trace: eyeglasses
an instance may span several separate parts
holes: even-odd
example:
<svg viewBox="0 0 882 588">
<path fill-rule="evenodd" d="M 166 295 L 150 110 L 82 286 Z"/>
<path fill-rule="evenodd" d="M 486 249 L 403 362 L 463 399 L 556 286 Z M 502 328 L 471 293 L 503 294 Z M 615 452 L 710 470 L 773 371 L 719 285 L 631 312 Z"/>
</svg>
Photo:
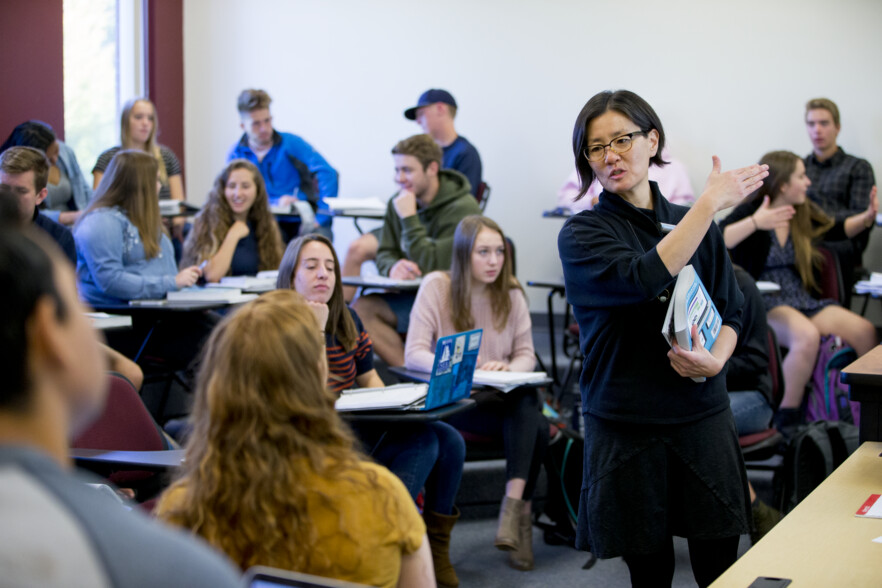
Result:
<svg viewBox="0 0 882 588">
<path fill-rule="evenodd" d="M 643 131 L 635 131 L 615 138 L 607 144 L 603 145 L 598 144 L 588 146 L 583 150 L 583 154 L 589 162 L 595 162 L 603 160 L 606 154 L 607 148 L 620 155 L 625 153 L 632 148 L 632 139 L 636 136 L 645 136 L 648 134 Z"/>
</svg>

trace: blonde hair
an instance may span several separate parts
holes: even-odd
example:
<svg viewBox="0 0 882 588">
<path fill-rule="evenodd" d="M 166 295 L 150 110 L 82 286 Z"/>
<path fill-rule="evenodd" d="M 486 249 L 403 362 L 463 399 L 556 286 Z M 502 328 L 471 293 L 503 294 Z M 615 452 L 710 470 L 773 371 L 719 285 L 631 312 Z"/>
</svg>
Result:
<svg viewBox="0 0 882 588">
<path fill-rule="evenodd" d="M 495 327 L 499 332 L 504 328 L 511 311 L 510 290 L 514 288 L 523 289 L 512 273 L 512 265 L 505 236 L 497 223 L 486 217 L 479 215 L 471 215 L 462 219 L 455 230 L 453 245 L 452 262 L 450 270 L 452 317 L 455 328 L 460 332 L 474 328 L 474 320 L 471 313 L 471 296 L 472 284 L 471 257 L 475 241 L 482 229 L 486 228 L 499 233 L 506 250 L 501 270 L 496 278 L 488 287 Z"/>
<path fill-rule="evenodd" d="M 157 170 L 155 158 L 141 151 L 127 149 L 118 152 L 111 160 L 95 192 L 93 200 L 84 212 L 79 222 L 95 209 L 117 207 L 124 210 L 129 220 L 138 230 L 147 260 L 156 257 L 160 252 L 160 239 L 164 230 L 161 220 L 156 186 Z"/>
<path fill-rule="evenodd" d="M 153 124 L 151 133 L 147 140 L 144 151 L 152 155 L 156 161 L 160 181 L 163 186 L 168 185 L 168 173 L 162 157 L 160 148 L 156 139 L 159 127 L 157 110 L 154 104 L 148 99 L 144 97 L 140 97 L 129 100 L 125 104 L 121 112 L 121 147 L 124 149 L 130 149 L 136 147 L 132 144 L 130 124 L 130 119 L 132 111 L 137 104 L 141 102 L 148 104 L 151 108 L 153 112 Z"/>
<path fill-rule="evenodd" d="M 188 441 L 181 476 L 167 491 L 182 496 L 171 505 L 159 504 L 160 517 L 191 530 L 228 555 L 242 570 L 257 564 L 295 570 L 313 567 L 340 568 L 338 561 L 314 561 L 318 535 L 308 511 L 308 497 L 319 493 L 320 504 L 333 508 L 334 499 L 305 484 L 312 476 L 358 484 L 348 473 L 359 461 L 353 436 L 334 408 L 335 397 L 326 387 L 325 342 L 313 312 L 300 295 L 290 290 L 277 290 L 261 296 L 222 321 L 208 340 L 197 383 L 192 419 L 193 431 Z M 369 470 L 365 490 L 379 488 L 377 477 Z M 342 524 L 337 533 L 354 541 Z M 382 507 L 387 516 L 392 507 L 390 498 Z"/>
<path fill-rule="evenodd" d="M 258 248 L 260 270 L 272 270 L 278 268 L 282 255 L 282 240 L 278 225 L 270 210 L 268 196 L 263 178 L 256 166 L 244 159 L 236 159 L 229 163 L 218 176 L 203 208 L 197 216 L 192 229 L 185 242 L 181 261 L 181 268 L 197 264 L 215 255 L 229 230 L 235 221 L 234 214 L 225 195 L 226 185 L 233 170 L 246 169 L 251 173 L 256 192 L 256 197 L 247 214 L 247 222 L 253 226 Z"/>
</svg>

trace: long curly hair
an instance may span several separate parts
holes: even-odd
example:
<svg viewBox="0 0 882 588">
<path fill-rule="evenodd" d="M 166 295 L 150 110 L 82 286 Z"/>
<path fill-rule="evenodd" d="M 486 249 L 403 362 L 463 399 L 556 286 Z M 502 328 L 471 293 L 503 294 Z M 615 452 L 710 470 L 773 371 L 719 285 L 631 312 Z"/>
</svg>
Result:
<svg viewBox="0 0 882 588">
<path fill-rule="evenodd" d="M 186 457 L 179 478 L 163 496 L 158 507 L 159 517 L 190 530 L 229 556 L 242 570 L 258 564 L 293 570 L 342 569 L 345 563 L 321 559 L 314 553 L 319 537 L 310 515 L 308 499 L 318 497 L 318 503 L 332 508 L 336 497 L 324 494 L 307 483 L 315 477 L 355 485 L 358 493 L 381 488 L 371 470 L 363 483 L 351 475 L 363 458 L 355 448 L 355 439 L 334 408 L 335 397 L 325 385 L 327 368 L 324 341 L 315 316 L 303 298 L 293 290 L 276 290 L 260 297 L 221 321 L 208 341 L 197 382 L 194 408 L 191 417 L 193 429 L 186 446 Z M 395 508 L 391 496 L 377 506 L 390 522 L 390 513 Z M 341 515 L 337 535 L 355 544 Z M 172 493 L 176 499 L 165 500 Z"/>
<path fill-rule="evenodd" d="M 268 196 L 263 178 L 258 168 L 245 159 L 237 159 L 230 162 L 218 176 L 203 208 L 195 219 L 193 227 L 185 243 L 180 267 L 196 265 L 215 255 L 235 220 L 233 212 L 225 196 L 226 185 L 233 171 L 244 169 L 250 171 L 256 190 L 256 197 L 248 212 L 247 221 L 254 231 L 258 246 L 259 270 L 273 270 L 279 267 L 283 249 L 282 240 L 278 225 L 270 210 Z"/>
<path fill-rule="evenodd" d="M 834 225 L 834 221 L 819 206 L 807 198 L 804 203 L 794 206 L 795 213 L 790 222 L 790 236 L 794 247 L 795 267 L 807 292 L 821 293 L 814 272 L 822 266 L 824 258 L 815 246 L 815 242 Z M 798 155 L 788 151 L 775 151 L 764 154 L 759 163 L 769 165 L 769 175 L 761 187 L 752 197 L 760 204 L 763 198 L 768 195 L 771 201 L 777 196 L 786 183 L 788 183 L 800 159 Z"/>
<path fill-rule="evenodd" d="M 485 228 L 497 232 L 505 245 L 506 239 L 497 223 L 487 217 L 479 215 L 471 215 L 462 219 L 455 230 L 450 274 L 451 284 L 451 302 L 453 323 L 458 332 L 474 328 L 474 319 L 471 313 L 471 292 L 472 288 L 471 255 L 477 235 Z M 511 310 L 510 290 L 514 288 L 523 289 L 513 274 L 511 258 L 507 250 L 498 276 L 488 288 L 494 319 L 494 326 L 499 332 L 504 328 Z"/>
<path fill-rule="evenodd" d="M 150 155 L 139 150 L 124 149 L 118 152 L 111 160 L 95 192 L 93 199 L 82 215 L 78 222 L 90 214 L 93 210 L 104 207 L 118 207 L 124 210 L 130 222 L 137 227 L 143 246 L 146 258 L 150 259 L 157 256 L 161 249 L 160 240 L 164 230 L 160 216 L 156 183 L 157 175 L 157 167 L 155 159 Z"/>
<path fill-rule="evenodd" d="M 282 289 L 293 289 L 297 268 L 300 262 L 300 252 L 307 243 L 316 242 L 324 244 L 330 251 L 334 260 L 335 285 L 330 299 L 328 303 L 329 313 L 325 331 L 334 335 L 348 352 L 355 349 L 358 343 L 359 334 L 343 297 L 340 264 L 332 243 L 327 237 L 317 234 L 310 234 L 296 238 L 289 243 L 279 266 L 276 287 Z"/>
</svg>

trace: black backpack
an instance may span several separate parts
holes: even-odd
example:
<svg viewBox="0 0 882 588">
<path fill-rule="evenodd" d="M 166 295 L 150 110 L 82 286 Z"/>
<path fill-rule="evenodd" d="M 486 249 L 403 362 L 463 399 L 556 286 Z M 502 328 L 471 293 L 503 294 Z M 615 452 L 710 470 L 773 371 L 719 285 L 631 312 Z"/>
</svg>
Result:
<svg viewBox="0 0 882 588">
<path fill-rule="evenodd" d="M 859 445 L 857 426 L 846 423 L 833 421 L 817 421 L 797 428 L 785 449 L 783 467 L 775 478 L 776 500 L 779 509 L 783 514 L 787 514 L 830 475 Z"/>
<path fill-rule="evenodd" d="M 578 432 L 567 428 L 559 428 L 549 442 L 544 461 L 547 480 L 547 497 L 543 513 L 551 522 L 540 521 L 538 513 L 534 522 L 543 531 L 545 544 L 575 546 L 579 504 L 582 486 L 584 439 Z M 596 557 L 589 553 L 589 558 L 582 568 L 587 570 L 596 563 Z"/>
</svg>

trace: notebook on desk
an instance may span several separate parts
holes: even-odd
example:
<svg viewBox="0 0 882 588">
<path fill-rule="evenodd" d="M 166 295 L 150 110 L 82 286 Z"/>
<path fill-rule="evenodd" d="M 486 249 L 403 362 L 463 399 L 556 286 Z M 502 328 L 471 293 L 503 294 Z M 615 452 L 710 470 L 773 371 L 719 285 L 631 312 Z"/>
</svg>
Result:
<svg viewBox="0 0 882 588">
<path fill-rule="evenodd" d="M 429 383 L 407 384 L 378 388 L 362 388 L 345 391 L 336 402 L 337 411 L 390 410 L 417 411 L 427 411 L 452 404 L 470 395 L 482 336 L 482 329 L 477 329 L 440 338 L 437 342 L 433 366 Z"/>
</svg>

